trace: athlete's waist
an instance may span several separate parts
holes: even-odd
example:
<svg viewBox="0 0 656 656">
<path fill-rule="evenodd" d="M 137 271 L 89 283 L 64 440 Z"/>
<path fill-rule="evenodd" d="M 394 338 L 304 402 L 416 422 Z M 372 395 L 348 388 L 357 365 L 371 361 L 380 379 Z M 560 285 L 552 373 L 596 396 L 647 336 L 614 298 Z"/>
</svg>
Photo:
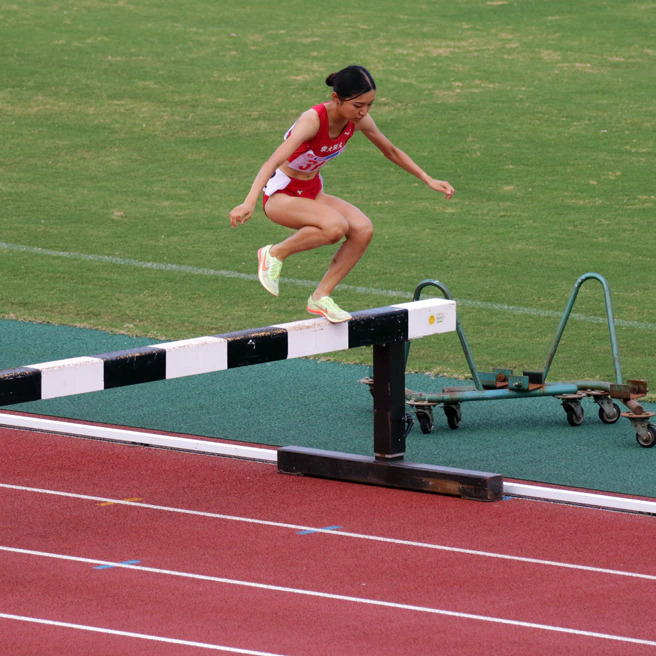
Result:
<svg viewBox="0 0 656 656">
<path fill-rule="evenodd" d="M 279 168 L 284 174 L 291 178 L 302 181 L 308 181 L 312 180 L 316 177 L 319 172 L 318 170 L 312 172 L 306 173 L 296 170 L 290 167 L 287 163 L 283 163 Z"/>
</svg>

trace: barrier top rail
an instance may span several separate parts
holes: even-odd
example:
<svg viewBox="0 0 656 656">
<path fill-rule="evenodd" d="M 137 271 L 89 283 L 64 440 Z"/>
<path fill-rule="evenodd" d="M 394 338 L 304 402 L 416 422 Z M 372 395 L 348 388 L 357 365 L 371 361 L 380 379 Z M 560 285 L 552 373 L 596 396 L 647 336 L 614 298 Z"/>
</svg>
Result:
<svg viewBox="0 0 656 656">
<path fill-rule="evenodd" d="M 332 324 L 321 318 L 274 325 L 260 328 L 166 343 L 91 356 L 85 356 L 0 371 L 0 406 L 105 390 L 125 386 L 219 371 L 244 366 L 315 355 L 366 346 L 403 342 L 433 334 L 456 331 L 456 303 L 450 300 L 431 298 L 352 313 L 354 319 L 340 324 Z"/>
</svg>

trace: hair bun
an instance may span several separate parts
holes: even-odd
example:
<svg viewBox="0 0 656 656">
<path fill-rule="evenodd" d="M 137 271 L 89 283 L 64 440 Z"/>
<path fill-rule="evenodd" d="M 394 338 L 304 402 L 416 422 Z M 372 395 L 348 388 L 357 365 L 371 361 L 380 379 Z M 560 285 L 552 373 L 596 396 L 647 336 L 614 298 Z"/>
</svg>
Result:
<svg viewBox="0 0 656 656">
<path fill-rule="evenodd" d="M 351 100 L 368 92 L 376 90 L 376 86 L 371 74 L 364 67 L 357 65 L 350 65 L 335 73 L 331 73 L 326 79 L 326 84 L 331 87 L 341 101 Z"/>
</svg>

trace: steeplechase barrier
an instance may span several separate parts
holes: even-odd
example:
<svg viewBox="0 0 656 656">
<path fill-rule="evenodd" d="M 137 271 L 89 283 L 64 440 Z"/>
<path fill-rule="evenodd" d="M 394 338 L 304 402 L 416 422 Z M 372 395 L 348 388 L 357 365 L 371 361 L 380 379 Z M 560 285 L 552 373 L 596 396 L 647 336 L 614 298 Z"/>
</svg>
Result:
<svg viewBox="0 0 656 656">
<path fill-rule="evenodd" d="M 366 346 L 373 346 L 374 457 L 291 446 L 278 449 L 278 470 L 282 473 L 312 476 L 439 493 L 484 500 L 499 500 L 503 493 L 503 478 L 497 474 L 406 462 L 404 458 L 406 434 L 405 391 L 405 345 L 410 340 L 456 330 L 456 303 L 451 300 L 431 298 L 353 313 L 352 321 L 332 325 L 324 319 L 312 319 L 101 354 L 43 363 L 0 371 L 0 406 L 4 406 L 226 370 L 239 367 L 322 354 Z"/>
</svg>

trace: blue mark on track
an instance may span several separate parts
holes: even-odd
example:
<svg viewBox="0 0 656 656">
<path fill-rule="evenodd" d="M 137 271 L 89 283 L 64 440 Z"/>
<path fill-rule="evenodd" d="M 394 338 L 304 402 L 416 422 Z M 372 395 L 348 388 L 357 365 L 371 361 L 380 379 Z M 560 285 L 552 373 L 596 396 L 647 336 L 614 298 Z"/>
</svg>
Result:
<svg viewBox="0 0 656 656">
<path fill-rule="evenodd" d="M 298 535 L 307 535 L 316 533 L 320 531 L 332 530 L 336 530 L 342 528 L 341 526 L 330 526 L 315 530 L 308 530 L 297 532 Z"/>
<path fill-rule="evenodd" d="M 141 562 L 140 560 L 127 560 L 129 561 L 124 561 L 115 565 L 104 565 L 94 566 L 94 569 L 101 570 L 113 568 L 117 566 L 118 565 L 130 565 L 137 564 Z"/>
</svg>

